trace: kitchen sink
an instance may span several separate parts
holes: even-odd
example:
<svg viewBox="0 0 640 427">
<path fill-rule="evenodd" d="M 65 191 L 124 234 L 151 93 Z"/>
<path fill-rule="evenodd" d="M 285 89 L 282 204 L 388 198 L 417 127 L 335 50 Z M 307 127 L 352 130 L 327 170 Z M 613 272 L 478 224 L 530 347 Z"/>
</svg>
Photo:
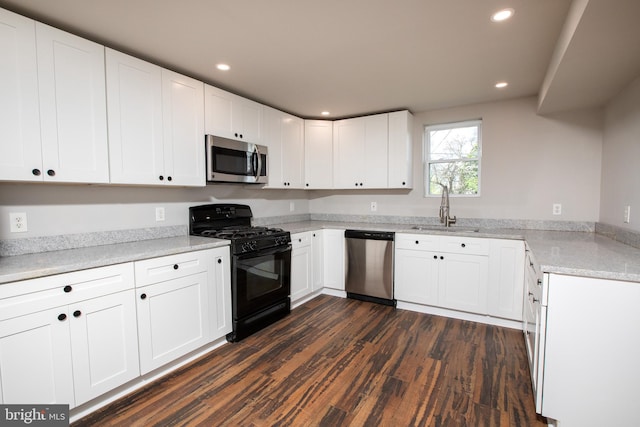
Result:
<svg viewBox="0 0 640 427">
<path fill-rule="evenodd" d="M 419 225 L 411 227 L 413 230 L 428 231 L 434 231 L 457 232 L 479 232 L 479 228 L 468 227 L 460 226 L 453 226 L 447 227 L 435 225 L 434 226 L 426 225 Z"/>
</svg>

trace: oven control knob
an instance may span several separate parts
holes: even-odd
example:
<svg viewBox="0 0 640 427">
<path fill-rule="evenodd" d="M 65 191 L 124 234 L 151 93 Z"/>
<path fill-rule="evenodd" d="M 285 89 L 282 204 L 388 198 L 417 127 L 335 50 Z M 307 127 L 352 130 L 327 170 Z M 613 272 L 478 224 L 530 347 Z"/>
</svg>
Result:
<svg viewBox="0 0 640 427">
<path fill-rule="evenodd" d="M 244 252 L 256 251 L 258 246 L 256 241 L 249 241 L 242 243 L 241 248 L 243 253 Z"/>
</svg>

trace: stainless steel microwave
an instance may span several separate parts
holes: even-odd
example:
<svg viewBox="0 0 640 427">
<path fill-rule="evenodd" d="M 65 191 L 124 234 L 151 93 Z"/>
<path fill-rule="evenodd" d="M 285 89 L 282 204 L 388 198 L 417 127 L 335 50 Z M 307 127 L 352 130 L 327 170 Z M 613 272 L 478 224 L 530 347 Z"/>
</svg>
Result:
<svg viewBox="0 0 640 427">
<path fill-rule="evenodd" d="M 206 134 L 205 138 L 206 154 L 206 170 L 208 183 L 222 182 L 233 183 L 268 183 L 267 164 L 268 147 L 262 145 L 254 144 Z"/>
</svg>

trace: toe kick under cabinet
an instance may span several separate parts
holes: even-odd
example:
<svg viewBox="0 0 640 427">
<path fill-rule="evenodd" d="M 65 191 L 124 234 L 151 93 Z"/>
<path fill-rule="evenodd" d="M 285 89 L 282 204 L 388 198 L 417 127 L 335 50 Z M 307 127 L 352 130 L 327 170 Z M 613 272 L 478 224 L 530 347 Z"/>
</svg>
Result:
<svg viewBox="0 0 640 427">
<path fill-rule="evenodd" d="M 398 233 L 395 242 L 395 275 L 394 279 L 395 295 L 398 301 L 477 315 L 490 316 L 503 319 L 521 321 L 522 312 L 524 273 L 522 267 L 524 260 L 524 241 L 455 236 Z"/>
</svg>

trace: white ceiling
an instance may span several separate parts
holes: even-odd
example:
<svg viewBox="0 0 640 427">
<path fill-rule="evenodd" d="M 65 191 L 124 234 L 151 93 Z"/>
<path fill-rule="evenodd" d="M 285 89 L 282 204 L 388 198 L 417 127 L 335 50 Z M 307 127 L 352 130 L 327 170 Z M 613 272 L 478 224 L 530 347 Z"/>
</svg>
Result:
<svg viewBox="0 0 640 427">
<path fill-rule="evenodd" d="M 305 118 L 319 117 L 320 111 L 329 110 L 334 118 L 405 108 L 414 112 L 539 94 L 547 73 L 540 110 L 546 113 L 603 104 L 640 73 L 639 0 L 574 0 L 572 25 L 565 25 L 570 8 L 571 0 L 269 0 L 0 0 L 0 6 L 99 42 Z M 489 15 L 505 6 L 515 9 L 515 16 L 508 22 L 492 23 Z M 214 68 L 218 62 L 227 62 L 233 68 L 224 74 Z M 501 91 L 492 86 L 503 79 L 511 83 Z"/>
</svg>

